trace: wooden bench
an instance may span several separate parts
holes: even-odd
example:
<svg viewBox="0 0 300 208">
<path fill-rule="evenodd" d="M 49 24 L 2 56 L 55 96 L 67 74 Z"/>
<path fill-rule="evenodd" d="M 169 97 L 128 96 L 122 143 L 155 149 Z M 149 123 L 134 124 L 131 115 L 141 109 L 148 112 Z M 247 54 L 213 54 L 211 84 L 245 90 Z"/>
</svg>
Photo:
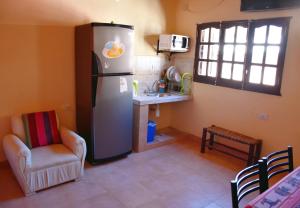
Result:
<svg viewBox="0 0 300 208">
<path fill-rule="evenodd" d="M 214 149 L 230 155 L 243 160 L 246 161 L 248 166 L 256 163 L 259 159 L 261 150 L 262 142 L 261 140 L 250 137 L 233 131 L 219 127 L 213 125 L 213 126 L 207 128 L 203 128 L 203 132 L 201 146 L 201 153 L 205 153 L 205 148 L 207 145 L 210 150 L 214 147 L 216 147 Z M 230 140 L 237 143 L 243 144 L 248 146 L 249 151 L 247 152 L 241 150 L 215 141 L 215 136 L 219 136 L 219 138 L 222 138 Z M 208 132 L 210 135 L 208 141 L 206 138 Z"/>
</svg>

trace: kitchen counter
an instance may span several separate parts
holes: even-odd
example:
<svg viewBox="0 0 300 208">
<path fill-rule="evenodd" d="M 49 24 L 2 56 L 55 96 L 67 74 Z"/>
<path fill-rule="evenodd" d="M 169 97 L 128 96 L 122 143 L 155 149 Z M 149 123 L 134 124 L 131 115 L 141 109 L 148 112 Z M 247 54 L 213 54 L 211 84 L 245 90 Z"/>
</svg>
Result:
<svg viewBox="0 0 300 208">
<path fill-rule="evenodd" d="M 163 96 L 149 96 L 145 95 L 139 96 L 134 96 L 133 99 L 134 104 L 139 105 L 146 105 L 155 104 L 166 103 L 175 102 L 186 101 L 191 99 L 191 96 L 187 95 L 176 94 L 170 93 L 172 94 L 163 94 Z"/>
</svg>

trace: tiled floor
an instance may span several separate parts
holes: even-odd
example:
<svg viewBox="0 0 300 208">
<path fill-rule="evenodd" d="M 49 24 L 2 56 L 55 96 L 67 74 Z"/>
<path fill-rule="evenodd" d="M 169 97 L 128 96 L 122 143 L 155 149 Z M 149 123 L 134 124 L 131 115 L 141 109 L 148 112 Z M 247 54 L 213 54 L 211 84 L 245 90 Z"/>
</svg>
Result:
<svg viewBox="0 0 300 208">
<path fill-rule="evenodd" d="M 164 207 L 177 208 L 187 208 L 192 207 L 199 208 L 203 207 L 212 208 L 231 208 L 230 181 L 238 171 L 244 167 L 244 162 L 214 151 L 209 151 L 204 154 L 199 154 L 199 144 L 186 135 L 175 143 L 141 153 L 133 153 L 124 159 L 103 165 L 95 166 L 87 165 L 84 178 L 78 182 L 72 182 L 42 191 L 30 197 L 23 197 L 22 193 L 17 183 L 8 167 L 0 167 L 0 207 L 28 208 L 67 207 L 77 208 L 81 207 L 92 208 L 159 208 Z"/>
</svg>

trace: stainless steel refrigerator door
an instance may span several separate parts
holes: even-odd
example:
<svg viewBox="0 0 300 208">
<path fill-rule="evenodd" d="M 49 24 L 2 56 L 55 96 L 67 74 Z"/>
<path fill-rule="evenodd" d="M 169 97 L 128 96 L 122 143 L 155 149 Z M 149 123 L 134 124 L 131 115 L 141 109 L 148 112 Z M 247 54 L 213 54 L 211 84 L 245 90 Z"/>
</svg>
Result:
<svg viewBox="0 0 300 208">
<path fill-rule="evenodd" d="M 120 27 L 116 26 L 94 26 L 93 29 L 94 41 L 93 52 L 97 59 L 100 66 L 98 66 L 98 74 L 119 73 L 133 73 L 133 63 L 134 65 L 133 53 L 134 30 L 127 28 Z"/>
<path fill-rule="evenodd" d="M 93 120 L 94 142 L 94 159 L 97 160 L 105 159 L 120 155 L 131 151 L 132 147 L 133 112 L 132 87 L 133 75 L 129 75 L 127 76 L 114 76 L 98 77 L 98 80 L 96 94 L 95 105 L 93 109 Z"/>
</svg>

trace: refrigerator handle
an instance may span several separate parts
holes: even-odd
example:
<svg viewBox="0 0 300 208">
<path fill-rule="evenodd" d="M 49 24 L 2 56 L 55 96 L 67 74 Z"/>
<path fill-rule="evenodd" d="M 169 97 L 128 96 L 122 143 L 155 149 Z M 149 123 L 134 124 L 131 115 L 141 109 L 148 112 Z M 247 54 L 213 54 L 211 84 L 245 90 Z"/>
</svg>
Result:
<svg viewBox="0 0 300 208">
<path fill-rule="evenodd" d="M 96 104 L 96 99 L 97 87 L 98 77 L 96 76 L 92 76 L 92 107 L 94 108 Z"/>
<path fill-rule="evenodd" d="M 97 91 L 101 91 L 102 81 L 103 81 L 103 77 L 99 76 L 92 76 L 92 105 L 93 109 L 96 105 L 96 103 Z"/>
<path fill-rule="evenodd" d="M 92 76 L 92 107 L 94 108 L 96 105 L 96 97 L 98 85 L 98 78 L 101 79 L 101 77 L 96 76 Z"/>
<path fill-rule="evenodd" d="M 92 74 L 95 75 L 102 74 L 103 72 L 101 61 L 97 54 L 93 51 L 92 52 Z"/>
</svg>

